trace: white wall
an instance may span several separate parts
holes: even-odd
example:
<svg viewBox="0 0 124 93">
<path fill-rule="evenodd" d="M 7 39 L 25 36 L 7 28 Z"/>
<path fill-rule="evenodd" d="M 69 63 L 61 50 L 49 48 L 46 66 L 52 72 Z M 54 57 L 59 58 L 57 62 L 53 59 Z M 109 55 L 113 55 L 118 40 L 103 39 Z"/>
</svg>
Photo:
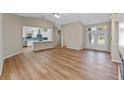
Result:
<svg viewBox="0 0 124 93">
<path fill-rule="evenodd" d="M 7 57 L 15 54 L 21 51 L 22 49 L 22 22 L 21 17 L 17 16 L 13 14 L 3 14 L 3 33 L 4 31 L 3 35 L 3 39 L 4 43 L 3 42 L 4 46 L 4 50 L 3 54 L 4 52 L 4 56 L 5 58 Z"/>
<path fill-rule="evenodd" d="M 13 14 L 6 13 L 4 14 L 0 14 L 0 75 L 1 74 L 3 63 L 2 59 L 3 57 L 6 58 L 19 53 L 22 51 L 22 29 L 23 25 L 28 26 L 43 28 L 51 29 L 53 32 L 54 28 L 53 30 L 54 25 L 53 23 L 47 20 L 39 18 L 27 18 L 18 16 Z M 1 43 L 3 43 L 3 49 L 2 48 L 2 44 Z M 3 54 L 2 51 L 2 50 L 3 50 Z M 2 37 L 3 35 L 3 39 Z M 53 36 L 52 38 L 54 38 Z"/>
<path fill-rule="evenodd" d="M 2 74 L 3 62 L 3 36 L 2 23 L 2 14 L 0 12 L 0 76 Z"/>
<path fill-rule="evenodd" d="M 37 28 L 49 29 L 53 30 L 54 25 L 55 24 L 50 21 L 43 18 L 39 18 L 27 17 L 22 17 L 22 21 L 24 26 L 39 27 Z"/>
<path fill-rule="evenodd" d="M 75 23 L 66 24 L 62 26 L 62 36 L 63 34 L 65 35 L 61 37 L 63 38 L 62 41 L 62 45 L 68 47 L 66 48 L 78 49 L 79 50 L 83 48 L 83 36 L 84 26 L 79 22 L 73 22 Z"/>
<path fill-rule="evenodd" d="M 2 14 L 0 12 L 0 61 L 2 58 L 2 53 L 3 49 L 2 51 L 3 46 L 2 37 Z"/>
<path fill-rule="evenodd" d="M 59 39 L 58 28 L 55 27 L 54 30 L 54 46 L 57 46 L 59 43 Z"/>
<path fill-rule="evenodd" d="M 22 17 L 12 14 L 10 14 L 6 13 L 8 14 L 3 14 L 3 29 L 4 33 L 3 33 L 4 49 L 4 53 L 3 53 L 5 58 L 18 53 L 22 51 L 22 32 L 23 26 L 28 26 L 41 28 L 46 29 L 52 29 L 50 30 L 54 31 L 54 24 L 51 22 L 45 19 L 41 18 L 36 18 L 26 17 Z M 52 40 L 54 38 L 53 35 L 54 34 L 52 31 L 52 38 L 51 36 Z M 54 42 L 53 43 L 54 45 Z"/>
</svg>

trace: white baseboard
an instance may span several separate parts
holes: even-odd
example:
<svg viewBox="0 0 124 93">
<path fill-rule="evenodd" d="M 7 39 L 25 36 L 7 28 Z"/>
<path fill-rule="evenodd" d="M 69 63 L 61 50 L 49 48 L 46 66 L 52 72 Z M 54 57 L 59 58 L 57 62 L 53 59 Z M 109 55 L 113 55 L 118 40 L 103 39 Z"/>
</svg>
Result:
<svg viewBox="0 0 124 93">
<path fill-rule="evenodd" d="M 4 60 L 1 59 L 0 62 L 0 77 L 2 74 L 3 66 Z"/>
<path fill-rule="evenodd" d="M 5 57 L 4 56 L 4 60 L 8 58 L 19 54 L 23 52 L 21 51 L 18 52 L 10 55 L 9 55 Z"/>
<path fill-rule="evenodd" d="M 84 47 L 84 49 L 91 50 L 95 50 L 99 51 L 108 52 L 110 53 L 112 51 L 108 50 L 104 50 L 98 49 L 93 48 L 95 49 Z"/>
<path fill-rule="evenodd" d="M 121 75 L 119 63 L 118 65 L 118 80 L 122 80 Z"/>
<path fill-rule="evenodd" d="M 121 63 L 121 61 L 119 60 L 111 59 L 111 61 L 117 63 Z"/>
<path fill-rule="evenodd" d="M 78 50 L 83 50 L 79 48 L 67 47 L 66 48 Z"/>
<path fill-rule="evenodd" d="M 2 74 L 3 67 L 4 61 L 4 60 L 8 58 L 19 54 L 23 52 L 21 51 L 18 52 L 10 55 L 9 55 L 0 60 L 0 77 Z"/>
</svg>

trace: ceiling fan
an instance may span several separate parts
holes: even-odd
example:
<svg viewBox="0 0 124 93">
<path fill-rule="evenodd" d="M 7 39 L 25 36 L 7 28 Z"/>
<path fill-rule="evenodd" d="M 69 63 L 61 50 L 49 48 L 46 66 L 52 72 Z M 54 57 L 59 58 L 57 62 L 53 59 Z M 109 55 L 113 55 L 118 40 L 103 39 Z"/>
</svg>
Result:
<svg viewBox="0 0 124 93">
<path fill-rule="evenodd" d="M 64 15 L 68 15 L 68 13 L 42 13 L 41 16 L 42 17 L 52 16 L 56 18 L 59 18 Z"/>
<path fill-rule="evenodd" d="M 60 18 L 60 14 L 58 13 L 53 13 L 53 16 L 57 18 Z"/>
</svg>

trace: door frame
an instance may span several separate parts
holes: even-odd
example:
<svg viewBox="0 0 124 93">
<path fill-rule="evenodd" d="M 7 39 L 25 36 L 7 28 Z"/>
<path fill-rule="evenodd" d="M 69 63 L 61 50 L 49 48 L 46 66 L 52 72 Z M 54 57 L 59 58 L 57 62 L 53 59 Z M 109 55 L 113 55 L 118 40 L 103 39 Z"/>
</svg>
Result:
<svg viewBox="0 0 124 93">
<path fill-rule="evenodd" d="M 93 26 L 88 26 L 86 31 L 87 43 L 87 48 L 90 49 L 98 50 L 107 51 L 108 41 L 108 33 L 107 35 L 108 29 L 104 30 L 106 31 L 102 31 L 98 30 L 98 26 L 100 25 L 95 25 Z M 106 44 L 102 45 L 98 44 L 98 36 L 100 33 L 104 34 L 104 38 L 105 40 L 104 43 Z M 94 34 L 95 37 L 94 44 L 90 44 L 89 41 L 89 35 L 90 33 Z M 87 31 L 89 30 L 87 29 L 91 27 L 96 27 L 96 30 L 91 31 Z M 107 25 L 106 26 L 107 28 Z"/>
</svg>

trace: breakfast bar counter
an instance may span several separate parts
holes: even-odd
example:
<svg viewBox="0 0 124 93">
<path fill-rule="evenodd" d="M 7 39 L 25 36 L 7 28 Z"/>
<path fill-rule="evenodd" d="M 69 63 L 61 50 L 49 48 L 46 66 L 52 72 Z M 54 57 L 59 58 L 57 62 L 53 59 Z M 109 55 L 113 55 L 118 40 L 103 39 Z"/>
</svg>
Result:
<svg viewBox="0 0 124 93">
<path fill-rule="evenodd" d="M 53 41 L 46 40 L 40 41 L 36 40 L 38 41 L 34 40 L 36 41 L 32 41 L 32 50 L 35 51 L 47 49 L 53 48 L 53 46 L 54 48 Z"/>
</svg>

